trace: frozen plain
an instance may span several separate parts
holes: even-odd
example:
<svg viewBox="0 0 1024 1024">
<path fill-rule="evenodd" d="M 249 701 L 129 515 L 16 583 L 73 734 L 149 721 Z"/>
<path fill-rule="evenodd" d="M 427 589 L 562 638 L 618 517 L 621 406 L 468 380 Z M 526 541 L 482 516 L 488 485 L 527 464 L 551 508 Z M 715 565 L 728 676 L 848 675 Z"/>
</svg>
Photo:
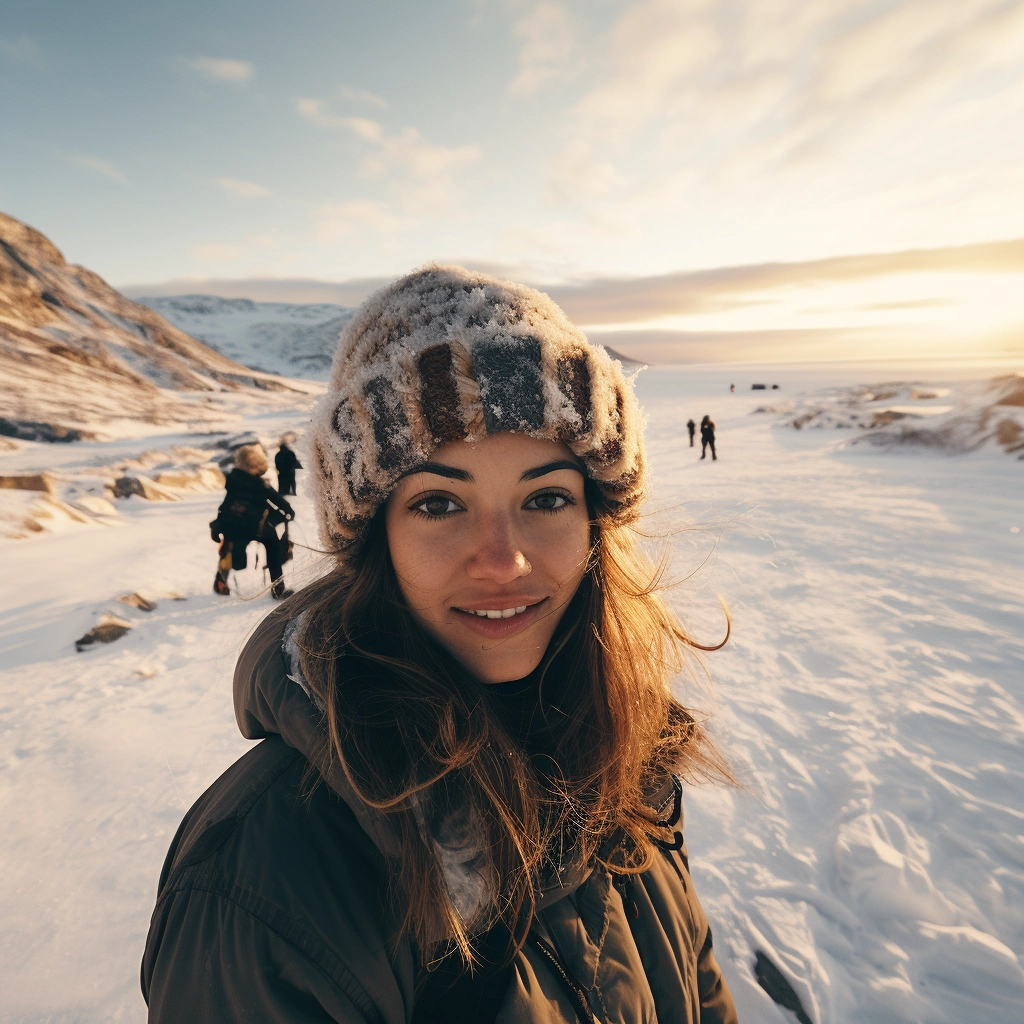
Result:
<svg viewBox="0 0 1024 1024">
<path fill-rule="evenodd" d="M 784 970 L 815 1023 L 1024 1021 L 1024 531 L 1024 463 L 995 449 L 960 455 L 851 446 L 851 431 L 795 431 L 753 411 L 766 397 L 747 390 L 753 378 L 780 383 L 782 397 L 825 386 L 902 379 L 942 384 L 945 371 L 872 367 L 735 367 L 658 367 L 641 374 L 637 387 L 648 414 L 654 500 L 642 528 L 672 554 L 668 598 L 700 641 L 721 637 L 720 593 L 733 613 L 733 636 L 725 650 L 704 658 L 715 689 L 682 678 L 683 698 L 710 713 L 714 733 L 746 789 L 691 788 L 686 795 L 687 837 L 694 875 L 745 1024 L 795 1020 L 769 1000 L 752 978 L 753 950 L 762 949 Z M 187 806 L 249 745 L 236 731 L 231 704 L 231 672 L 240 645 L 271 604 L 253 570 L 238 575 L 245 600 L 210 593 L 216 552 L 206 530 L 220 495 L 200 493 L 175 503 L 121 500 L 118 526 L 70 527 L 26 540 L 0 540 L 6 579 L 0 602 L 0 1019 L 11 1022 L 143 1021 L 138 967 L 163 855 Z M 76 654 L 72 643 L 105 611 L 117 611 L 136 626 L 113 645 Z M 684 422 L 706 413 L 718 423 L 719 462 L 699 461 L 685 439 Z M 297 409 L 246 423 L 268 440 L 305 420 Z M 317 556 L 300 549 L 289 571 L 293 585 L 318 574 Z M 132 589 L 159 599 L 148 615 L 112 602 Z M 297 540 L 318 546 L 311 511 L 300 493 Z M 0 458 L 20 471 L 47 454 L 42 448 Z"/>
</svg>

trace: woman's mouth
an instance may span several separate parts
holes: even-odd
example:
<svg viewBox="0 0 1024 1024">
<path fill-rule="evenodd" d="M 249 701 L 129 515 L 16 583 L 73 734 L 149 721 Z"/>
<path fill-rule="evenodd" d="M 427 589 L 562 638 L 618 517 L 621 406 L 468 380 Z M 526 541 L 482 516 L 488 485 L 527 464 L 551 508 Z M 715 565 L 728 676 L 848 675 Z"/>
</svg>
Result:
<svg viewBox="0 0 1024 1024">
<path fill-rule="evenodd" d="M 490 619 L 505 619 L 510 618 L 517 614 L 521 614 L 527 610 L 527 604 L 515 607 L 503 609 L 476 610 L 472 609 L 458 609 L 456 610 Z"/>
<path fill-rule="evenodd" d="M 458 619 L 474 632 L 485 637 L 496 638 L 511 636 L 525 628 L 537 618 L 541 607 L 548 599 L 543 597 L 540 601 L 501 608 L 488 608 L 484 609 L 456 607 L 452 608 Z"/>
</svg>

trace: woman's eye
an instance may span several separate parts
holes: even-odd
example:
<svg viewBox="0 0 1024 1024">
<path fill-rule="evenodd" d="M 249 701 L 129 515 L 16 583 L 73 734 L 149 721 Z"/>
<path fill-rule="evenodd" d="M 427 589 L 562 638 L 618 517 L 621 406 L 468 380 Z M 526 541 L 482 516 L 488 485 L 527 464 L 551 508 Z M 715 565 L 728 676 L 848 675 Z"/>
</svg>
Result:
<svg viewBox="0 0 1024 1024">
<path fill-rule="evenodd" d="M 532 498 L 524 505 L 528 509 L 535 509 L 547 511 L 555 510 L 567 504 L 567 500 L 565 496 L 555 493 L 543 493 Z"/>
<path fill-rule="evenodd" d="M 413 506 L 413 510 L 432 517 L 440 517 L 460 510 L 460 506 L 450 498 L 439 496 L 431 496 Z"/>
</svg>

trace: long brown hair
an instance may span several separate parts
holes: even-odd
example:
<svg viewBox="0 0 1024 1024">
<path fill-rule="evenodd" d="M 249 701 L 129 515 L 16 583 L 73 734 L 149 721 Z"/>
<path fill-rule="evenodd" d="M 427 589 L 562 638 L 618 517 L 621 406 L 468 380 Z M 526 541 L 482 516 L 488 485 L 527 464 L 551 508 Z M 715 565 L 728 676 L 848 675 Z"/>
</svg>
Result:
<svg viewBox="0 0 1024 1024">
<path fill-rule="evenodd" d="M 434 847 L 423 833 L 453 820 L 472 824 L 494 885 L 485 925 L 507 927 L 514 948 L 523 942 L 534 912 L 537 886 L 570 855 L 574 862 L 602 861 L 613 874 L 644 872 L 652 862 L 655 840 L 668 838 L 643 796 L 675 773 L 692 780 L 733 780 L 730 771 L 709 740 L 700 722 L 672 696 L 668 680 L 683 667 L 687 647 L 697 646 L 656 593 L 660 576 L 628 528 L 609 525 L 604 499 L 588 479 L 586 489 L 591 518 L 591 545 L 585 573 L 538 668 L 541 692 L 543 753 L 527 750 L 502 719 L 487 689 L 418 625 L 404 603 L 389 554 L 382 507 L 367 528 L 359 552 L 299 595 L 305 616 L 300 644 L 302 673 L 325 709 L 327 728 L 324 763 L 337 762 L 359 797 L 388 817 L 401 850 L 392 860 L 391 890 L 402 917 L 402 932 L 412 938 L 425 964 L 456 950 L 471 965 L 476 922 L 465 921 L 453 901 Z"/>
</svg>

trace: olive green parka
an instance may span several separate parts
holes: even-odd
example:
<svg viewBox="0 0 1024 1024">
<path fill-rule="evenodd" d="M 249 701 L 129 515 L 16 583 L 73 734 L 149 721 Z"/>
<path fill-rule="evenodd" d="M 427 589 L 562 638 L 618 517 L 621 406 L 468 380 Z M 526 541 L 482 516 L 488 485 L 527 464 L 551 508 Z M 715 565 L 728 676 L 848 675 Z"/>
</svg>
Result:
<svg viewBox="0 0 1024 1024">
<path fill-rule="evenodd" d="M 418 970 L 410 941 L 398 937 L 398 923 L 388 897 L 387 838 L 378 813 L 360 802 L 339 772 L 313 786 L 310 760 L 323 730 L 322 716 L 306 692 L 289 654 L 286 606 L 263 622 L 241 654 L 235 676 L 236 716 L 244 736 L 263 740 L 227 770 L 186 814 L 166 858 L 142 966 L 142 988 L 153 1024 L 223 1024 L 234 1021 L 268 1024 L 411 1024 Z M 650 801 L 661 819 L 676 816 L 677 849 L 660 852 L 650 870 L 620 887 L 600 865 L 569 871 L 538 894 L 538 909 L 528 942 L 514 960 L 495 1024 L 571 1024 L 587 1014 L 611 1024 L 736 1024 L 736 1010 L 713 952 L 710 931 L 689 875 L 678 786 L 669 786 Z"/>
</svg>

